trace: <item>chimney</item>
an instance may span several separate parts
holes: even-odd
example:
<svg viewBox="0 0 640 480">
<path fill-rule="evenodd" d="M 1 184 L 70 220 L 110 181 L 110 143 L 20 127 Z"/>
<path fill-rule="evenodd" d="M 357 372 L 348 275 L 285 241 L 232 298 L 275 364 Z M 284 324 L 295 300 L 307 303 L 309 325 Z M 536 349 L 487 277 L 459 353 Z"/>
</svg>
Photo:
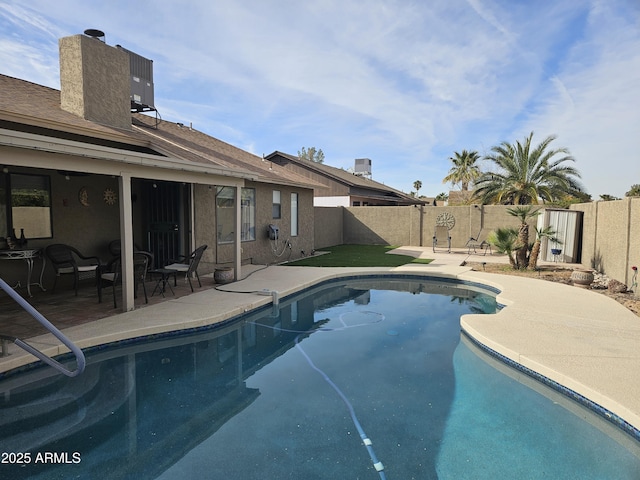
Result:
<svg viewBox="0 0 640 480">
<path fill-rule="evenodd" d="M 87 30 L 86 33 L 94 36 L 79 34 L 59 39 L 61 95 L 61 108 L 90 121 L 114 127 L 131 129 L 130 99 L 131 93 L 129 55 L 122 50 L 109 46 L 95 36 L 95 30 Z"/>
</svg>

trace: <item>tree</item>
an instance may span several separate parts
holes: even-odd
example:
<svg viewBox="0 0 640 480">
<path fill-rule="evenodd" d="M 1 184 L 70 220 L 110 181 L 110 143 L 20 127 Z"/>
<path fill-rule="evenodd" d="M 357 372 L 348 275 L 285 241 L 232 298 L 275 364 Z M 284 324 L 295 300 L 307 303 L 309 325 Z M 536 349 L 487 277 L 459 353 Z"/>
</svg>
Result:
<svg viewBox="0 0 640 480">
<path fill-rule="evenodd" d="M 514 228 L 511 227 L 507 228 L 499 228 L 489 234 L 486 240 L 495 247 L 498 253 L 504 253 L 508 255 L 510 264 L 513 269 L 517 269 L 517 265 L 513 253 L 521 247 L 518 240 L 518 231 Z"/>
<path fill-rule="evenodd" d="M 416 197 L 419 197 L 419 190 L 422 186 L 422 182 L 420 180 L 416 180 L 413 184 L 414 189 L 415 187 L 416 193 Z"/>
<path fill-rule="evenodd" d="M 445 192 L 440 192 L 435 198 L 435 200 L 439 200 L 444 201 L 448 200 L 449 195 Z"/>
<path fill-rule="evenodd" d="M 516 256 L 516 264 L 519 269 L 527 268 L 528 264 L 528 260 L 527 256 L 529 249 L 529 226 L 527 223 L 528 220 L 539 215 L 539 210 L 530 205 L 507 208 L 508 213 L 518 218 L 521 223 L 518 232 L 518 244 L 521 246 L 517 249 Z"/>
<path fill-rule="evenodd" d="M 640 196 L 640 184 L 635 184 L 633 185 L 632 185 L 629 191 L 625 193 L 625 196 L 628 197 L 636 196 Z"/>
<path fill-rule="evenodd" d="M 550 225 L 541 229 L 534 227 L 536 234 L 536 239 L 531 250 L 528 262 L 527 269 L 532 270 L 537 270 L 537 263 L 541 246 L 541 242 L 543 238 L 548 238 L 556 242 L 557 245 L 560 241 L 555 237 L 556 233 L 554 229 Z"/>
<path fill-rule="evenodd" d="M 307 150 L 304 146 L 302 149 L 298 151 L 298 156 L 301 160 L 305 160 L 317 163 L 324 163 L 324 159 L 325 157 L 322 149 L 318 149 L 317 151 L 315 147 L 311 147 Z"/>
<path fill-rule="evenodd" d="M 468 191 L 469 185 L 481 176 L 481 173 L 479 167 L 476 163 L 480 158 L 479 154 L 475 151 L 462 150 L 462 153 L 454 152 L 454 157 L 450 157 L 450 161 L 453 163 L 453 167 L 449 171 L 448 175 L 443 179 L 443 183 L 450 183 L 453 185 L 460 183 L 462 191 Z"/>
<path fill-rule="evenodd" d="M 533 131 L 522 143 L 518 140 L 514 145 L 504 142 L 490 149 L 493 153 L 485 157 L 498 167 L 498 171 L 484 173 L 476 182 L 476 195 L 485 203 L 516 205 L 523 205 L 554 202 L 566 195 L 583 190 L 579 182 L 580 174 L 574 167 L 565 163 L 575 161 L 566 148 L 549 149 L 549 145 L 557 137 L 549 136 L 536 146 L 532 146 Z M 562 156 L 554 159 L 558 155 Z"/>
<path fill-rule="evenodd" d="M 601 194 L 600 196 L 600 200 L 605 201 L 610 201 L 619 200 L 621 199 L 612 195 L 606 194 Z"/>
<path fill-rule="evenodd" d="M 584 203 L 588 203 L 593 201 L 590 194 L 584 192 L 574 191 L 576 192 L 566 194 L 560 198 L 550 203 L 555 207 L 567 209 L 573 204 Z"/>
</svg>

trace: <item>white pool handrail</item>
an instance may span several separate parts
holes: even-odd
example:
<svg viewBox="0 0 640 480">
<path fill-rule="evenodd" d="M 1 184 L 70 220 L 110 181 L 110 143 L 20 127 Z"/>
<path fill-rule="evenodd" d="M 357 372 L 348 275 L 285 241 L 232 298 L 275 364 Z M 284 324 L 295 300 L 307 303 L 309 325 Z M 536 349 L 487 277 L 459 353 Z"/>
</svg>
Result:
<svg viewBox="0 0 640 480">
<path fill-rule="evenodd" d="M 68 369 L 60 363 L 24 341 L 15 337 L 0 334 L 0 338 L 11 340 L 16 345 L 67 376 L 72 377 L 80 375 L 85 370 L 86 360 L 84 354 L 80 348 L 78 347 L 21 296 L 9 285 L 0 277 L 0 287 L 28 313 L 67 347 L 76 356 L 76 369 L 72 371 Z"/>
</svg>

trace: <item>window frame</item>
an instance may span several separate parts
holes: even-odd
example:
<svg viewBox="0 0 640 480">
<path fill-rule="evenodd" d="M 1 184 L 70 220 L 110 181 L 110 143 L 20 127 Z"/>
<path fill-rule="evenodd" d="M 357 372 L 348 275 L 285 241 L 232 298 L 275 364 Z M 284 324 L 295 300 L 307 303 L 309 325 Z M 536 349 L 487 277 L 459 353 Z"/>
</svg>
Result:
<svg viewBox="0 0 640 480">
<path fill-rule="evenodd" d="M 291 207 L 290 232 L 291 237 L 297 237 L 299 234 L 299 196 L 297 192 L 292 192 L 290 196 Z"/>
<path fill-rule="evenodd" d="M 240 187 L 241 217 L 240 221 L 241 229 L 240 236 L 242 242 L 256 241 L 256 189 L 251 187 Z M 235 242 L 235 236 L 230 240 L 221 240 L 221 233 L 219 229 L 225 223 L 221 223 L 221 219 L 231 213 L 232 222 L 234 226 L 231 230 L 232 234 L 235 228 L 235 187 L 227 186 L 217 186 L 215 204 L 216 226 L 217 231 L 216 240 L 218 245 L 231 244 Z M 223 195 L 228 188 L 232 195 Z M 226 212 L 220 209 L 230 209 L 226 210 L 227 215 L 222 214 Z"/>
<path fill-rule="evenodd" d="M 25 229 L 25 237 L 28 239 L 49 239 L 53 238 L 53 215 L 51 183 L 51 177 L 45 174 L 37 173 L 9 172 L 3 172 L 0 183 L 0 190 L 4 190 L 3 194 L 0 199 L 0 209 L 4 209 L 4 221 L 2 222 L 5 229 L 4 236 L 7 237 L 14 234 L 19 238 L 21 229 Z M 44 197 L 44 205 L 16 205 L 16 191 L 29 188 L 19 188 L 15 187 L 16 183 L 20 183 L 17 177 L 40 177 L 41 180 L 33 183 L 42 183 L 42 191 L 45 192 Z M 16 225 L 16 217 L 20 217 L 14 209 L 33 206 L 49 210 L 47 213 L 33 220 L 40 224 L 39 220 L 45 219 L 46 225 L 42 235 L 35 235 L 30 232 L 27 225 Z M 38 190 L 35 187 L 31 190 Z M 0 232 L 1 237 L 3 232 Z"/>
<path fill-rule="evenodd" d="M 281 219 L 282 217 L 281 190 L 273 190 L 272 195 L 272 219 Z"/>
</svg>

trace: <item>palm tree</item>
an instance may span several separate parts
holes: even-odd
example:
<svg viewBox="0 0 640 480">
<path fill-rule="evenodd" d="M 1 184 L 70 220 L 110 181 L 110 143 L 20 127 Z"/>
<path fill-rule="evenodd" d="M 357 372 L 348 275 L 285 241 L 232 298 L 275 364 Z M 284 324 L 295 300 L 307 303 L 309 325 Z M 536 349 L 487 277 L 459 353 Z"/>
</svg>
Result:
<svg viewBox="0 0 640 480">
<path fill-rule="evenodd" d="M 539 215 L 539 210 L 530 205 L 526 206 L 520 206 L 512 208 L 508 208 L 507 211 L 510 215 L 517 217 L 521 223 L 518 230 L 518 243 L 521 245 L 516 252 L 516 262 L 517 268 L 526 268 L 528 264 L 527 257 L 529 246 L 529 226 L 526 221 L 538 215 Z"/>
<path fill-rule="evenodd" d="M 541 242 L 543 238 L 548 238 L 555 241 L 557 243 L 561 242 L 555 237 L 556 233 L 554 229 L 550 225 L 541 229 L 534 227 L 536 234 L 536 239 L 531 250 L 528 262 L 527 269 L 532 270 L 537 270 L 537 263 L 541 246 Z"/>
<path fill-rule="evenodd" d="M 498 171 L 485 173 L 476 181 L 476 195 L 480 197 L 484 203 L 523 205 L 553 202 L 561 198 L 568 193 L 582 190 L 579 180 L 580 174 L 575 168 L 565 163 L 575 161 L 566 148 L 549 149 L 549 145 L 556 137 L 552 135 L 547 137 L 538 146 L 532 147 L 533 131 L 522 143 L 518 140 L 514 145 L 504 142 L 491 149 L 493 153 L 485 157 L 496 164 Z M 555 159 L 556 155 L 563 155 Z"/>
<path fill-rule="evenodd" d="M 443 179 L 443 183 L 447 183 L 449 182 L 453 185 L 460 183 L 462 191 L 468 191 L 469 185 L 482 175 L 477 164 L 476 163 L 480 158 L 479 154 L 475 151 L 462 150 L 462 153 L 454 152 L 454 156 L 450 158 L 454 166 L 449 170 L 449 174 Z"/>
<path fill-rule="evenodd" d="M 413 184 L 414 189 L 415 187 L 416 193 L 416 197 L 419 197 L 419 193 L 418 195 L 419 190 L 422 186 L 422 182 L 420 180 L 416 180 Z"/>
<path fill-rule="evenodd" d="M 631 186 L 630 190 L 625 193 L 626 198 L 627 197 L 636 196 L 640 196 L 640 184 L 635 184 Z"/>
<path fill-rule="evenodd" d="M 489 233 L 486 240 L 493 245 L 498 253 L 504 253 L 508 255 L 510 264 L 513 269 L 517 269 L 516 261 L 513 255 L 514 251 L 518 250 L 521 246 L 518 239 L 518 231 L 514 228 L 511 227 L 507 228 L 499 228 Z"/>
<path fill-rule="evenodd" d="M 602 201 L 612 201 L 619 200 L 621 199 L 617 197 L 609 194 L 602 194 L 601 193 L 600 198 Z"/>
</svg>

